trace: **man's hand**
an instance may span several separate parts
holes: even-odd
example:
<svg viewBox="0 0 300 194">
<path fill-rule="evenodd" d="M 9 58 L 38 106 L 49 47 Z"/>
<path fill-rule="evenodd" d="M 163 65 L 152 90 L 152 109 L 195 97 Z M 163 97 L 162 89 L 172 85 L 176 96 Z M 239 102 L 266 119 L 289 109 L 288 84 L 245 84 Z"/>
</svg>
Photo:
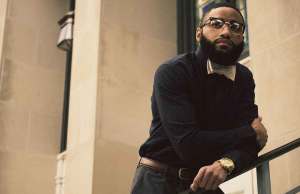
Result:
<svg viewBox="0 0 300 194">
<path fill-rule="evenodd" d="M 224 168 L 222 167 L 220 163 L 216 161 L 211 165 L 202 167 L 198 172 L 191 185 L 190 188 L 195 192 L 199 187 L 204 189 L 207 190 L 216 190 L 220 184 L 224 182 L 228 174 Z"/>
<path fill-rule="evenodd" d="M 255 118 L 251 124 L 252 128 L 255 130 L 256 134 L 256 139 L 260 147 L 261 150 L 264 146 L 265 148 L 266 143 L 268 139 L 268 136 L 266 128 L 264 126 L 261 121 L 262 121 L 262 118 L 260 117 L 256 118 Z"/>
</svg>

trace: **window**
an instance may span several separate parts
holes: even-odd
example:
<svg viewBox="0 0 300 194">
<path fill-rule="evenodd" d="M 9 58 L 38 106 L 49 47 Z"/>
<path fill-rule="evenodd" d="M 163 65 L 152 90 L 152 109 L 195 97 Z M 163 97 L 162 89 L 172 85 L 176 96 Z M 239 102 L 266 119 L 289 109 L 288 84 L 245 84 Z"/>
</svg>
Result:
<svg viewBox="0 0 300 194">
<path fill-rule="evenodd" d="M 236 6 L 241 12 L 245 20 L 246 26 L 245 32 L 244 33 L 244 37 L 245 45 L 243 53 L 241 55 L 240 60 L 245 58 L 249 56 L 249 40 L 247 23 L 246 0 L 196 0 L 196 10 L 195 15 L 196 24 L 198 24 L 204 13 L 206 13 L 214 4 L 222 2 L 226 2 L 235 4 Z"/>
</svg>

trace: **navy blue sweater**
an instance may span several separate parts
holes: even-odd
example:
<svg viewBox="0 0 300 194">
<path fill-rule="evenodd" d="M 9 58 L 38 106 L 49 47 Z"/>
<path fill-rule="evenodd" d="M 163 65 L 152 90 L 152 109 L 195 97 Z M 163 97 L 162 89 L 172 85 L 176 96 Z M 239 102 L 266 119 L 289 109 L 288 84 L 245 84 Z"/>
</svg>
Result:
<svg viewBox="0 0 300 194">
<path fill-rule="evenodd" d="M 252 74 L 247 68 L 237 63 L 235 82 L 222 75 L 216 74 L 207 75 L 207 58 L 202 54 L 200 48 L 195 52 L 180 55 L 164 63 L 157 69 L 154 79 L 153 94 L 151 99 L 152 103 L 152 113 L 153 117 L 150 129 L 150 136 L 140 148 L 140 156 L 147 157 L 167 164 L 176 167 L 200 168 L 202 166 L 211 164 L 215 161 L 223 157 L 230 157 L 235 163 L 236 167 L 234 171 L 239 171 L 247 166 L 257 158 L 258 147 L 256 140 L 256 133 L 250 124 L 258 115 L 257 107 L 254 102 L 254 90 L 255 86 Z"/>
</svg>

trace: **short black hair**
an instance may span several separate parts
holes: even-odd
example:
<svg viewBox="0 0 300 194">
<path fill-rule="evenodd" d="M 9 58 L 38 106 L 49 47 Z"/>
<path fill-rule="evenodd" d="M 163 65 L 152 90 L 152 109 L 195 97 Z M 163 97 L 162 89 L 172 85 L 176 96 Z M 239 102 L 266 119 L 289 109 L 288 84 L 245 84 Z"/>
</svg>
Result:
<svg viewBox="0 0 300 194">
<path fill-rule="evenodd" d="M 198 25 L 200 27 L 202 24 L 203 26 L 204 20 L 205 18 L 208 13 L 210 13 L 211 10 L 222 7 L 228 7 L 233 9 L 237 11 L 240 15 L 242 17 L 243 23 L 245 26 L 245 21 L 243 16 L 241 12 L 234 4 L 230 3 L 215 3 L 217 4 L 213 4 L 204 14 L 203 12 L 203 15 Z"/>
</svg>

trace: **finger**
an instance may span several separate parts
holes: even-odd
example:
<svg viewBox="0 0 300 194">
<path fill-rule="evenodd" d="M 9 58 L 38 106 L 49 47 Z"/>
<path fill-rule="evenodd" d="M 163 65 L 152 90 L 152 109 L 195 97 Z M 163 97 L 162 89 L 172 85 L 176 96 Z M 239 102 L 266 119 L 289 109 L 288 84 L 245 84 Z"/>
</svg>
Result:
<svg viewBox="0 0 300 194">
<path fill-rule="evenodd" d="M 225 180 L 227 176 L 227 174 L 224 174 L 220 175 L 217 177 L 215 182 L 213 183 L 212 190 L 216 190 L 220 184 L 222 184 Z"/>
<path fill-rule="evenodd" d="M 193 182 L 190 187 L 193 191 L 196 191 L 199 186 L 199 184 L 203 177 L 206 169 L 205 167 L 202 167 L 198 172 L 196 176 L 193 181 Z"/>
<path fill-rule="evenodd" d="M 198 187 L 195 183 L 193 183 L 190 185 L 190 189 L 194 192 L 196 192 L 196 191 Z"/>
<path fill-rule="evenodd" d="M 215 179 L 215 180 L 212 185 L 212 190 L 216 190 L 221 183 L 222 183 L 219 179 Z"/>
<path fill-rule="evenodd" d="M 201 181 L 200 183 L 199 181 L 199 186 L 202 188 L 206 188 L 207 186 L 207 184 L 212 175 L 212 172 L 207 170 L 206 171 Z"/>
<path fill-rule="evenodd" d="M 213 184 L 212 189 L 212 190 L 216 190 L 221 183 L 217 181 Z"/>
<path fill-rule="evenodd" d="M 211 176 L 210 176 L 208 180 L 206 186 L 205 184 L 205 189 L 208 190 L 212 190 L 213 186 L 215 182 L 218 182 L 217 177 L 213 175 Z"/>
<path fill-rule="evenodd" d="M 196 192 L 198 188 L 198 184 L 194 182 L 190 185 L 190 189 L 194 192 Z"/>
</svg>

